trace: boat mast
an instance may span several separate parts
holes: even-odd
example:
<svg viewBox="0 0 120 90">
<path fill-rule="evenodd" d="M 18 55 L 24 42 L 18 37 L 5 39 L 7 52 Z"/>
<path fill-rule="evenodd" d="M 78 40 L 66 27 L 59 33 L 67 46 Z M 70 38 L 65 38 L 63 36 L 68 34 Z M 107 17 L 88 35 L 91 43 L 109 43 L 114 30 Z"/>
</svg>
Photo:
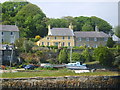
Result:
<svg viewBox="0 0 120 90">
<path fill-rule="evenodd" d="M 72 61 L 72 47 L 70 47 L 70 64 Z"/>
</svg>

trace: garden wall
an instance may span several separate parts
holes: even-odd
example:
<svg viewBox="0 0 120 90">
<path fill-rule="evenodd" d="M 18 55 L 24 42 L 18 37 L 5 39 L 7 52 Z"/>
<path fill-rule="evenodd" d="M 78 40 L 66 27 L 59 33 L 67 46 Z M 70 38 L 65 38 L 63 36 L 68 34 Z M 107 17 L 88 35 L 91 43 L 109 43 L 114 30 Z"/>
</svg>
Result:
<svg viewBox="0 0 120 90">
<path fill-rule="evenodd" d="M 8 88 L 12 90 L 13 88 L 16 89 L 41 89 L 45 88 L 49 89 L 53 88 L 57 90 L 61 88 L 64 89 L 72 88 L 73 90 L 77 88 L 111 88 L 116 89 L 120 88 L 120 76 L 66 76 L 64 77 L 47 77 L 41 78 L 43 77 L 29 78 L 15 78 L 11 79 L 5 78 L 0 80 L 2 80 L 2 89 L 3 89 L 7 90 Z"/>
</svg>

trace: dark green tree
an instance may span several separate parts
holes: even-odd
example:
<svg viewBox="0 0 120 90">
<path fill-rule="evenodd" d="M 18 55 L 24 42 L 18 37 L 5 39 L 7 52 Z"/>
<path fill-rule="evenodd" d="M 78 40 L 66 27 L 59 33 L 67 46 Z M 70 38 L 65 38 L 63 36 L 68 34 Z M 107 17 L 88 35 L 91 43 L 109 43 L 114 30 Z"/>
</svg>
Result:
<svg viewBox="0 0 120 90">
<path fill-rule="evenodd" d="M 17 26 L 19 26 L 20 31 L 20 35 L 23 37 L 30 38 L 34 38 L 36 35 L 40 35 L 41 37 L 45 36 L 47 32 L 46 25 L 44 21 L 44 20 L 46 17 L 45 15 L 39 7 L 33 4 L 28 4 L 22 8 L 17 14 L 15 17 L 15 19 L 17 22 Z"/>
<path fill-rule="evenodd" d="M 58 58 L 59 63 L 67 63 L 68 62 L 68 58 L 67 51 L 68 50 L 64 49 L 60 51 Z"/>
<path fill-rule="evenodd" d="M 73 52 L 72 55 L 72 62 L 77 62 L 75 61 L 84 62 L 85 61 L 84 56 L 82 54 L 75 52 Z"/>
<path fill-rule="evenodd" d="M 1 12 L 2 16 L 2 24 L 5 25 L 15 25 L 16 22 L 14 18 L 19 11 L 26 5 L 30 2 L 14 2 L 8 1 L 6 2 L 5 2 L 1 4 L 2 6 L 1 10 L 2 9 L 1 11 L 3 12 Z"/>
<path fill-rule="evenodd" d="M 112 66 L 113 65 L 114 57 L 113 53 L 111 53 L 109 49 L 105 47 L 99 47 L 94 50 L 94 54 L 95 60 L 99 61 L 100 63 L 100 64 L 108 66 Z"/>
<path fill-rule="evenodd" d="M 85 23 L 82 28 L 82 31 L 94 31 L 93 27 L 89 24 Z"/>
<path fill-rule="evenodd" d="M 90 54 L 89 50 L 86 48 L 82 53 L 82 54 L 84 57 L 85 58 L 85 62 L 89 62 L 92 61 L 92 56 Z"/>
<path fill-rule="evenodd" d="M 120 26 L 116 26 L 118 27 L 115 27 L 114 31 L 116 36 L 120 38 Z"/>
<path fill-rule="evenodd" d="M 111 31 L 112 27 L 109 23 L 102 19 L 95 16 L 93 16 L 89 19 L 91 19 L 91 24 L 94 28 L 94 30 L 96 25 L 97 25 L 99 29 L 99 31 L 104 31 L 102 32 L 109 33 Z"/>
<path fill-rule="evenodd" d="M 120 70 L 120 55 L 116 57 L 114 63 L 114 65 L 118 67 Z"/>
<path fill-rule="evenodd" d="M 108 37 L 107 46 L 107 47 L 112 48 L 113 47 L 115 43 L 111 37 L 109 39 Z"/>
</svg>

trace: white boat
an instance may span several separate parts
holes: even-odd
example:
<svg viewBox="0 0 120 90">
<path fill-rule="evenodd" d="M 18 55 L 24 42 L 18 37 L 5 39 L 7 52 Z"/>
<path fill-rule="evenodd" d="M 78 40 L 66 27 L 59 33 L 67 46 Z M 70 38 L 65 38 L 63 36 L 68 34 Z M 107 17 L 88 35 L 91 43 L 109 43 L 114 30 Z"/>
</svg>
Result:
<svg viewBox="0 0 120 90">
<path fill-rule="evenodd" d="M 84 70 L 82 69 L 88 69 L 86 66 L 86 64 L 82 64 L 81 62 L 78 62 L 74 63 L 70 63 L 66 64 L 66 68 L 73 70 L 82 70 L 80 69 Z"/>
</svg>

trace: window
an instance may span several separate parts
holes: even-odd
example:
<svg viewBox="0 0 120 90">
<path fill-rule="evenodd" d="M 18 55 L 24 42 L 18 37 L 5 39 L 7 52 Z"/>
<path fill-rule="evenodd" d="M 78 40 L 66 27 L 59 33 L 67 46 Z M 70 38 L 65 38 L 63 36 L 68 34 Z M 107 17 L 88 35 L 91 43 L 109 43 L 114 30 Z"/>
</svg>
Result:
<svg viewBox="0 0 120 90">
<path fill-rule="evenodd" d="M 4 35 L 3 31 L 2 34 L 3 35 Z"/>
<path fill-rule="evenodd" d="M 13 32 L 11 32 L 11 35 L 13 35 Z"/>
<path fill-rule="evenodd" d="M 65 39 L 63 35 L 63 41 Z"/>
<path fill-rule="evenodd" d="M 68 42 L 68 46 L 71 46 L 70 43 L 71 42 Z"/>
<path fill-rule="evenodd" d="M 86 41 L 89 41 L 89 38 L 86 38 Z"/>
<path fill-rule="evenodd" d="M 96 48 L 99 46 L 96 44 L 93 46 Z"/>
<path fill-rule="evenodd" d="M 55 38 L 56 39 L 57 39 L 56 35 Z"/>
<path fill-rule="evenodd" d="M 51 43 L 47 42 L 47 46 L 51 45 L 49 44 Z"/>
<path fill-rule="evenodd" d="M 65 46 L 65 43 L 63 41 L 62 46 Z"/>
<path fill-rule="evenodd" d="M 70 36 L 68 36 L 68 39 L 70 39 Z"/>
<path fill-rule="evenodd" d="M 47 41 L 48 40 L 51 38 L 47 37 Z"/>
<path fill-rule="evenodd" d="M 81 41 L 81 37 L 79 37 L 78 40 Z"/>
<path fill-rule="evenodd" d="M 42 42 L 42 45 L 44 45 L 44 42 Z"/>
<path fill-rule="evenodd" d="M 90 47 L 90 45 L 88 44 L 85 46 Z"/>
<path fill-rule="evenodd" d="M 3 38 L 2 41 L 3 42 L 4 42 Z"/>
<path fill-rule="evenodd" d="M 95 36 L 94 41 L 97 41 L 97 38 Z"/>
<path fill-rule="evenodd" d="M 104 38 L 104 41 L 107 41 L 108 39 L 109 38 Z"/>
</svg>

